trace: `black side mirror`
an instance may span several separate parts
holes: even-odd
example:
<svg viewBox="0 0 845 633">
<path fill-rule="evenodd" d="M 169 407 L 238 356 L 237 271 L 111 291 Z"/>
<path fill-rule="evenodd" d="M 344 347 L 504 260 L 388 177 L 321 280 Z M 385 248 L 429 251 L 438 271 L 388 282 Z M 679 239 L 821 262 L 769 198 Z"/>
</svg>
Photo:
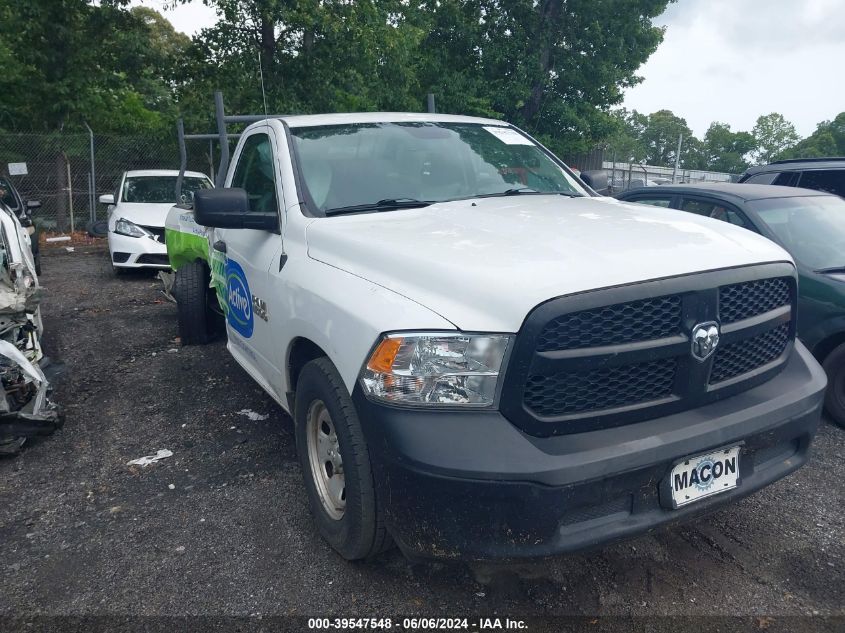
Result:
<svg viewBox="0 0 845 633">
<path fill-rule="evenodd" d="M 26 204 L 27 209 L 31 212 L 36 210 L 37 209 L 41 208 L 42 204 L 40 201 L 36 200 L 29 200 Z"/>
<path fill-rule="evenodd" d="M 608 188 L 608 179 L 607 172 L 603 170 L 591 170 L 589 171 L 585 171 L 581 173 L 580 177 L 583 182 L 594 190 L 600 192 Z"/>
<path fill-rule="evenodd" d="M 197 223 L 203 226 L 222 228 L 254 229 L 279 233 L 279 221 L 277 212 L 250 212 L 247 192 L 241 188 L 216 188 L 212 189 L 197 190 L 194 194 L 194 216 Z"/>
</svg>

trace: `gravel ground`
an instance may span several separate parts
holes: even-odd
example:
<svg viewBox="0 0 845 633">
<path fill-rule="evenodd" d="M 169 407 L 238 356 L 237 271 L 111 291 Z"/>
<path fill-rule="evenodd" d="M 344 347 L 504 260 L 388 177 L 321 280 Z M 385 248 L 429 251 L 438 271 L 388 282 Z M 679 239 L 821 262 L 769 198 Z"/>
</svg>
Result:
<svg viewBox="0 0 845 633">
<path fill-rule="evenodd" d="M 222 342 L 183 349 L 176 340 L 176 307 L 162 298 L 159 281 L 147 274 L 115 278 L 102 249 L 45 252 L 43 282 L 47 351 L 68 365 L 55 396 L 67 411 L 64 430 L 28 446 L 20 456 L 0 461 L 0 613 L 7 616 L 58 615 L 370 616 L 499 614 L 503 615 L 650 616 L 742 615 L 762 629 L 787 616 L 845 616 L 845 462 L 845 432 L 826 421 L 820 430 L 810 465 L 744 501 L 693 524 L 644 536 L 602 550 L 518 566 L 410 565 L 395 549 L 373 562 L 350 564 L 341 559 L 321 540 L 312 524 L 296 461 L 291 421 L 228 355 Z M 128 460 L 153 453 L 168 448 L 174 455 L 144 469 L 127 466 Z M 246 408 L 269 418 L 255 421 L 239 413 Z M 792 620 L 832 626 L 845 620 Z"/>
</svg>

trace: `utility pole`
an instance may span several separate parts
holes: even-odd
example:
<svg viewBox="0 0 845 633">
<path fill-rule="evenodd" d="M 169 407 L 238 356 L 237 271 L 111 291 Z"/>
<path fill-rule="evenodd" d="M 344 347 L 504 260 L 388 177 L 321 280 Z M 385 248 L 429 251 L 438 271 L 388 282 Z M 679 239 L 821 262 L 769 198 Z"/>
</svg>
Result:
<svg viewBox="0 0 845 633">
<path fill-rule="evenodd" d="M 675 159 L 672 181 L 673 184 L 676 184 L 676 178 L 679 167 L 680 156 L 682 145 L 683 138 L 683 134 L 679 134 L 678 143 Z"/>
</svg>

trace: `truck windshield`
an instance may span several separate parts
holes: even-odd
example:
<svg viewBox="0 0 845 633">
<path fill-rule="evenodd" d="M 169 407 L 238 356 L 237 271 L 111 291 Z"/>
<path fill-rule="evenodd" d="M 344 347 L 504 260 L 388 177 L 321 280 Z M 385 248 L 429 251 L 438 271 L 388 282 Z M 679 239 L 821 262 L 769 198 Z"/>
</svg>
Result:
<svg viewBox="0 0 845 633">
<path fill-rule="evenodd" d="M 512 127 L 462 123 L 417 122 L 411 123 L 390 123 L 354 124 L 293 128 L 291 132 L 301 172 L 312 203 L 322 211 L 406 208 L 430 203 L 483 196 L 548 193 L 574 196 L 589 195 L 573 176 L 561 167 L 532 141 Z M 384 204 L 398 201 L 402 204 Z"/>
<path fill-rule="evenodd" d="M 805 197 L 772 198 L 750 201 L 749 205 L 755 210 L 764 223 L 768 226 L 794 258 L 800 263 L 815 270 L 838 269 L 845 269 L 845 200 L 835 196 L 809 196 Z"/>
<path fill-rule="evenodd" d="M 177 176 L 132 176 L 125 179 L 123 189 L 122 202 L 131 203 L 174 203 L 176 196 L 175 191 Z M 182 195 L 185 201 L 192 201 L 194 191 L 201 189 L 207 189 L 213 187 L 206 178 L 190 177 L 185 176 L 182 182 Z"/>
</svg>

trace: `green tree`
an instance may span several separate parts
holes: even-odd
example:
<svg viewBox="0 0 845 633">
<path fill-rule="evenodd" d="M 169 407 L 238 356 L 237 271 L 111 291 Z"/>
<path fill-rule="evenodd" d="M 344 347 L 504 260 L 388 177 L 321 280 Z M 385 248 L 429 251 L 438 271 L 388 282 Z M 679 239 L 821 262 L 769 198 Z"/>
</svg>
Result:
<svg viewBox="0 0 845 633">
<path fill-rule="evenodd" d="M 640 138 L 646 149 L 645 161 L 650 165 L 669 166 L 674 164 L 677 151 L 679 137 L 690 138 L 692 133 L 685 120 L 668 110 L 661 110 L 648 115 L 643 129 Z"/>
<path fill-rule="evenodd" d="M 772 113 L 758 118 L 752 131 L 756 145 L 754 156 L 755 161 L 760 164 L 767 163 L 777 159 L 788 150 L 797 144 L 800 139 L 793 124 L 788 121 L 780 113 Z"/>
<path fill-rule="evenodd" d="M 474 102 L 531 132 L 560 153 L 586 150 L 613 133 L 615 125 L 608 108 L 621 102 L 624 89 L 639 82 L 636 71 L 662 41 L 663 31 L 650 21 L 666 8 L 667 0 L 639 0 L 635 3 L 616 0 L 508 0 L 477 0 L 473 2 L 460 2 L 462 22 L 444 34 L 450 39 L 460 32 L 472 37 L 457 49 L 468 52 L 460 58 L 450 57 L 447 64 L 432 64 L 430 68 L 446 68 L 436 76 L 424 75 L 423 84 L 439 94 L 439 87 L 453 82 L 451 68 L 459 69 L 461 78 L 468 76 L 478 77 L 483 84 L 472 95 Z M 431 55 L 451 50 L 441 31 L 435 30 L 427 43 Z M 444 103 L 447 111 L 461 112 L 468 110 L 466 100 Z M 442 0 L 431 5 L 444 7 L 450 0 Z"/>
<path fill-rule="evenodd" d="M 185 63 L 179 91 L 182 110 L 189 116 L 209 112 L 211 93 L 223 87 L 228 110 L 260 112 L 264 106 L 260 69 L 263 73 L 268 109 L 278 112 L 366 111 L 378 109 L 419 110 L 423 96 L 417 81 L 418 49 L 422 34 L 407 19 L 408 7 L 399 0 L 363 0 L 353 3 L 342 0 L 208 0 L 218 11 L 219 23 L 198 35 Z"/>
<path fill-rule="evenodd" d="M 705 142 L 692 135 L 684 138 L 681 150 L 681 158 L 679 164 L 683 169 L 692 170 L 708 170 L 711 168 L 708 158 L 708 152 Z"/>
<path fill-rule="evenodd" d="M 262 111 L 265 101 L 258 65 L 262 68 L 267 107 L 276 112 L 308 112 L 423 109 L 426 93 L 434 92 L 440 111 L 501 117 L 516 123 L 561 153 L 587 150 L 620 130 L 609 109 L 621 101 L 624 89 L 640 81 L 635 72 L 661 42 L 664 31 L 651 23 L 671 0 L 309 0 L 202 0 L 217 11 L 218 23 L 189 40 L 149 7 L 127 9 L 128 0 L 0 0 L 0 61 L 7 69 L 0 81 L 0 127 L 51 131 L 78 127 L 89 120 L 99 132 L 170 134 L 177 114 L 185 116 L 189 126 L 208 128 L 212 122 L 211 94 L 222 87 L 229 111 Z"/>
<path fill-rule="evenodd" d="M 277 111 L 315 112 L 380 109 L 421 110 L 427 92 L 435 93 L 439 111 L 507 118 L 562 152 L 588 149 L 616 129 L 608 107 L 621 102 L 623 89 L 640 81 L 635 72 L 662 40 L 663 30 L 652 25 L 651 19 L 662 12 L 670 0 L 540 0 L 420 0 L 416 2 L 388 0 L 206 0 L 218 11 L 219 23 L 193 40 L 195 45 L 180 93 L 184 111 L 193 111 L 197 94 L 204 100 L 205 111 L 213 88 L 224 86 L 231 109 L 254 110 L 262 104 L 256 65 L 261 56 L 269 107 Z"/>
<path fill-rule="evenodd" d="M 783 153 L 782 158 L 805 158 L 839 156 L 845 156 L 845 112 L 841 112 L 831 121 L 824 121 L 818 124 L 817 129 L 808 137 L 800 141 L 794 146 Z"/>
<path fill-rule="evenodd" d="M 629 111 L 623 107 L 612 112 L 614 129 L 607 141 L 607 145 L 612 158 L 619 162 L 638 163 L 645 161 L 647 153 L 647 149 L 642 139 L 643 132 L 648 123 L 648 116 L 640 113 L 635 110 Z"/>
<path fill-rule="evenodd" d="M 4 75 L 0 100 L 0 125 L 7 129 L 52 131 L 83 127 L 83 121 L 89 121 L 101 132 L 145 133 L 171 127 L 173 118 L 173 72 L 176 62 L 189 42 L 185 36 L 176 33 L 168 22 L 152 10 L 143 8 L 126 11 L 123 0 L 115 0 L 95 5 L 84 0 L 31 0 L 27 2 L 0 0 L 0 58 L 3 62 Z"/>
<path fill-rule="evenodd" d="M 704 169 L 737 174 L 742 173 L 749 165 L 749 156 L 756 148 L 756 140 L 752 133 L 741 131 L 733 132 L 727 123 L 713 122 L 705 133 L 703 140 L 703 156 L 705 165 Z"/>
</svg>

